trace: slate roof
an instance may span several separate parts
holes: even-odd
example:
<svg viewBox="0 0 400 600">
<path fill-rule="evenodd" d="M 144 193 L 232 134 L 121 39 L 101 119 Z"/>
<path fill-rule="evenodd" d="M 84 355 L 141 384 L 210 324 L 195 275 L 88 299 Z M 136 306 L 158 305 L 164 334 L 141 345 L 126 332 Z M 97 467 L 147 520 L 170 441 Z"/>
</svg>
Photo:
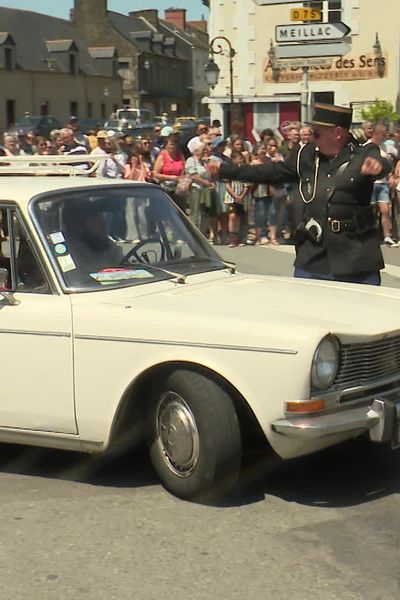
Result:
<svg viewBox="0 0 400 600">
<path fill-rule="evenodd" d="M 11 35 L 15 43 L 16 67 L 29 71 L 49 71 L 48 64 L 57 60 L 57 52 L 68 50 L 74 42 L 79 50 L 79 69 L 89 75 L 108 75 L 107 71 L 103 69 L 101 61 L 97 62 L 90 55 L 87 49 L 89 44 L 86 40 L 70 21 L 49 16 L 31 11 L 16 9 L 0 8 L 0 21 L 2 31 Z M 67 66 L 58 63 L 56 68 L 50 69 L 62 72 L 67 72 Z"/>
</svg>

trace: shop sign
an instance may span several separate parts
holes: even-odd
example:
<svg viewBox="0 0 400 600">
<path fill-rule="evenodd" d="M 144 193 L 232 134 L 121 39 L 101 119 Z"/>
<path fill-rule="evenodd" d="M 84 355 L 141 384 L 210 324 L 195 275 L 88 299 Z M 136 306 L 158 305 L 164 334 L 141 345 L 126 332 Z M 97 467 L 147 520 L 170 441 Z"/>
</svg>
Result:
<svg viewBox="0 0 400 600">
<path fill-rule="evenodd" d="M 327 81 L 332 80 L 345 80 L 349 81 L 354 80 L 379 79 L 387 77 L 388 71 L 388 55 L 385 53 L 378 57 L 371 53 L 367 53 L 359 55 L 348 54 L 339 58 L 333 58 L 329 64 L 315 65 L 309 66 L 309 79 L 312 81 L 323 80 Z M 279 67 L 279 60 L 272 65 L 270 58 L 265 58 L 263 68 L 263 82 L 269 82 L 288 83 L 301 81 L 302 77 L 302 66 L 298 60 L 291 66 L 288 65 L 289 61 L 285 63 L 289 66 Z"/>
</svg>

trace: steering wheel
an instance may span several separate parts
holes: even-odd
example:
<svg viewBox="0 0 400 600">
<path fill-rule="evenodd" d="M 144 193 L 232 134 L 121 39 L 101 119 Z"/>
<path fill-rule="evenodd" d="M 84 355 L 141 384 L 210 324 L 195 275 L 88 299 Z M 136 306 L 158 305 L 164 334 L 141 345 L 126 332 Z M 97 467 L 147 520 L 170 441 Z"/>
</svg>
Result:
<svg viewBox="0 0 400 600">
<path fill-rule="evenodd" d="M 133 257 L 140 263 L 149 264 L 150 262 L 149 254 L 153 253 L 156 258 L 153 262 L 157 262 L 161 261 L 165 259 L 165 248 L 163 243 L 157 238 L 147 238 L 146 240 L 142 240 L 137 243 L 123 258 L 120 263 L 121 266 L 128 263 L 130 258 Z M 146 245 L 156 245 L 156 249 L 151 247 L 139 253 Z"/>
</svg>

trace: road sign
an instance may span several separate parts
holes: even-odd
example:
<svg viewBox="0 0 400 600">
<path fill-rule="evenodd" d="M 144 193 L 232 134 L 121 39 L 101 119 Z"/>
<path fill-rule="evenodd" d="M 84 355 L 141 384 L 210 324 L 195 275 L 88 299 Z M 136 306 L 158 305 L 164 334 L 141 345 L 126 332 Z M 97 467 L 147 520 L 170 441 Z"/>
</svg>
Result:
<svg viewBox="0 0 400 600">
<path fill-rule="evenodd" d="M 293 44 L 276 46 L 275 51 L 275 58 L 277 59 L 310 57 L 341 56 L 346 54 L 350 51 L 351 47 L 349 43 L 341 41 L 341 42 L 325 44 L 327 43 L 305 44 Z"/>
<path fill-rule="evenodd" d="M 332 57 L 321 58 L 319 57 L 312 57 L 310 58 L 300 58 L 284 59 L 280 59 L 275 61 L 275 66 L 282 68 L 287 68 L 318 67 L 324 67 L 328 66 L 332 64 Z"/>
<path fill-rule="evenodd" d="M 304 0 L 254 0 L 257 5 L 269 5 L 284 4 L 302 3 Z"/>
<path fill-rule="evenodd" d="M 341 22 L 336 23 L 324 23 L 277 25 L 275 31 L 276 40 L 278 43 L 287 42 L 305 42 L 324 41 L 337 40 L 347 35 L 352 30 L 347 25 Z"/>
<path fill-rule="evenodd" d="M 299 8 L 297 9 L 291 9 L 290 13 L 291 17 L 291 21 L 322 21 L 322 14 L 321 10 L 317 9 L 305 8 Z"/>
</svg>

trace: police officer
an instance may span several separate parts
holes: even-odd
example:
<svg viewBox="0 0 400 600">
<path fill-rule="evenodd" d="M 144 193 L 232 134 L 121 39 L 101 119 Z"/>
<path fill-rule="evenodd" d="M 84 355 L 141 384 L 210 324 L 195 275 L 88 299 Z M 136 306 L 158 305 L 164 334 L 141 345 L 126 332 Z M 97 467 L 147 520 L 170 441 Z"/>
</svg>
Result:
<svg viewBox="0 0 400 600">
<path fill-rule="evenodd" d="M 343 107 L 318 103 L 314 107 L 311 123 L 313 131 L 313 142 L 294 148 L 285 163 L 270 163 L 257 166 L 245 166 L 239 167 L 223 164 L 219 168 L 212 165 L 213 174 L 222 179 L 262 183 L 296 182 L 294 186 L 298 217 L 295 241 L 296 255 L 294 276 L 298 277 L 380 285 L 380 271 L 384 266 L 379 240 L 376 217 L 370 203 L 374 180 L 390 172 L 391 166 L 389 161 L 381 157 L 379 149 L 375 144 L 359 146 L 349 133 L 353 110 Z"/>
</svg>

